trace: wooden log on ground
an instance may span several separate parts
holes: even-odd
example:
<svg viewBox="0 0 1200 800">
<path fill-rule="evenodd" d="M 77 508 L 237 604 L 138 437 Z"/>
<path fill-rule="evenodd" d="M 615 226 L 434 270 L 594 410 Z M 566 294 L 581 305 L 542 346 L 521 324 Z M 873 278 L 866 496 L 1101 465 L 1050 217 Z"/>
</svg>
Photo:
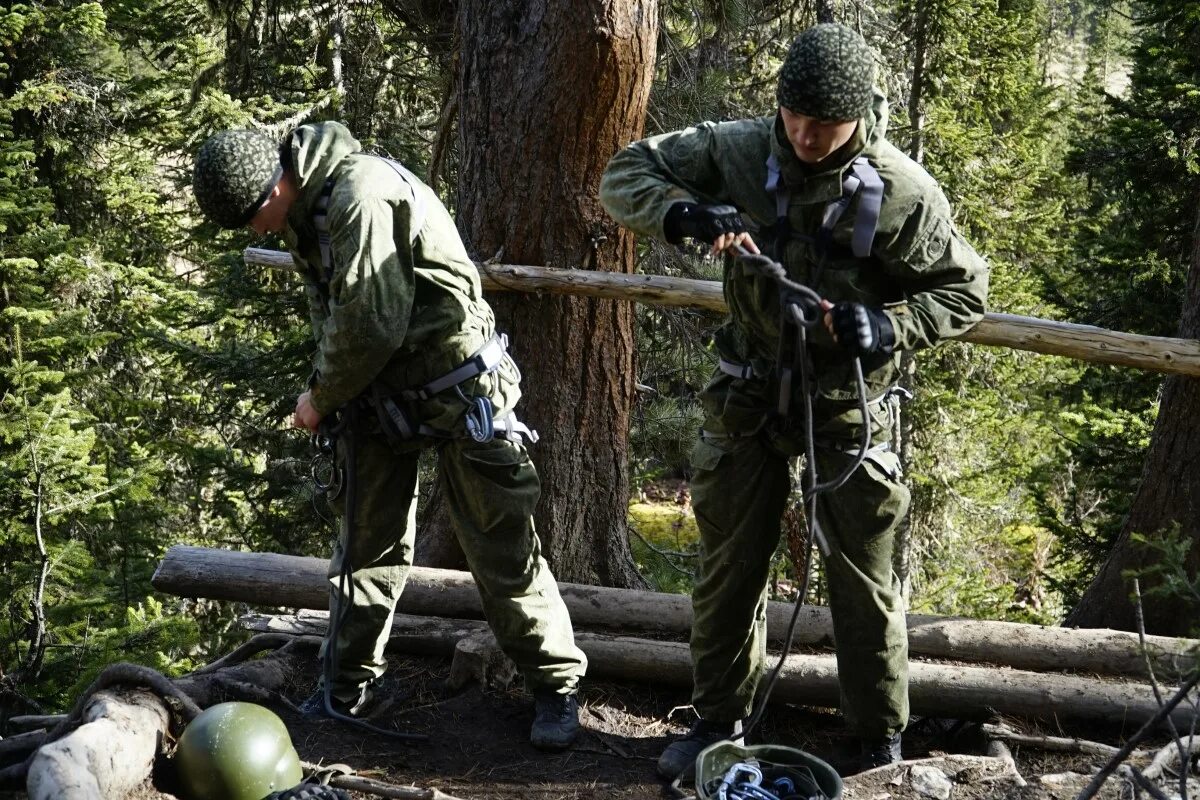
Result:
<svg viewBox="0 0 1200 800">
<path fill-rule="evenodd" d="M 28 762 L 26 787 L 30 800 L 107 800 L 125 796 L 147 781 L 163 742 L 170 730 L 171 714 L 157 691 L 125 687 L 99 690 L 85 702 L 80 726 L 60 738 L 41 747 Z M 244 687 L 263 695 L 276 695 L 293 674 L 304 667 L 312 652 L 302 656 L 294 645 L 316 642 L 293 637 L 290 645 L 264 658 L 182 678 L 173 684 L 199 706 L 209 706 Z M 171 686 L 155 674 L 167 690 Z"/>
<path fill-rule="evenodd" d="M 1159 708 L 1150 686 L 1127 681 L 1025 671 L 1008 668 L 943 665 L 917 661 L 910 665 L 910 703 L 914 715 L 984 720 L 998 714 L 1030 718 L 1142 723 L 1154 717 Z M 576 632 L 576 643 L 588 657 L 590 677 L 691 687 L 692 667 L 687 644 L 583 632 Z M 821 707 L 834 707 L 840 702 L 835 656 L 824 654 L 795 654 L 788 656 L 771 699 Z M 485 622 L 397 615 L 388 645 L 404 652 L 452 657 L 458 640 L 486 632 Z M 256 614 L 243 617 L 241 623 L 251 630 L 323 636 L 328 622 L 328 612 L 308 611 L 297 615 L 276 616 Z M 1173 718 L 1177 725 L 1190 724 L 1191 710 L 1176 708 Z"/>
<path fill-rule="evenodd" d="M 1075 324 L 1008 314 L 988 313 L 978 325 L 959 338 L 968 342 L 1061 356 L 1090 362 L 1132 367 L 1160 372 L 1200 376 L 1200 341 L 1140 335 Z M 516 265 L 477 263 L 485 289 L 564 294 L 627 300 L 655 305 L 700 308 L 724 313 L 727 309 L 720 282 L 646 275 L 629 275 L 606 272 Z M 275 268 L 292 269 L 292 258 L 285 252 L 248 248 L 242 254 L 246 262 Z"/>
<path fill-rule="evenodd" d="M 908 615 L 910 652 L 919 656 L 1001 664 L 1029 670 L 1050 671 L 1068 670 L 1101 674 L 1144 676 L 1145 664 L 1137 634 L 1122 631 L 1069 629 L 1012 623 L 916 615 Z M 152 579 L 154 588 L 180 596 L 240 601 L 260 605 L 268 597 L 272 607 L 324 609 L 328 602 L 327 561 L 315 558 L 180 546 L 170 548 Z M 689 632 L 693 614 L 688 596 L 562 583 L 558 585 L 577 628 L 598 628 L 679 637 Z M 397 609 L 405 614 L 482 619 L 482 607 L 470 573 L 417 567 L 413 569 Z M 1157 674 L 1167 681 L 1196 668 L 1198 641 L 1150 636 L 1146 641 Z M 810 646 L 832 646 L 832 622 L 828 608 L 805 606 L 797 623 L 795 643 Z M 773 602 L 768 606 L 768 632 L 773 641 L 781 641 L 794 608 L 793 604 Z"/>
<path fill-rule="evenodd" d="M 149 776 L 161 741 L 168 730 L 170 715 L 158 697 L 149 692 L 139 690 L 115 692 L 105 690 L 93 696 L 84 713 L 85 723 L 64 737 L 41 747 L 30 762 L 26 786 L 30 800 L 101 800 L 123 797 L 144 783 Z"/>
</svg>

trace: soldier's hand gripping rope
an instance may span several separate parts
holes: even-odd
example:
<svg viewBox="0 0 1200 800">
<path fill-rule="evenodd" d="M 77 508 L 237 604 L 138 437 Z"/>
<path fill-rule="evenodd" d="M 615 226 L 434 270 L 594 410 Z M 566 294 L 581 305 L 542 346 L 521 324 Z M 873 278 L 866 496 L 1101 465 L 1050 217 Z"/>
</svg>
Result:
<svg viewBox="0 0 1200 800">
<path fill-rule="evenodd" d="M 785 419 L 790 409 L 792 376 L 798 376 L 803 408 L 803 428 L 805 455 L 802 495 L 809 528 L 823 555 L 830 556 L 831 550 L 820 526 L 817 513 L 817 499 L 820 494 L 840 488 L 863 463 L 871 445 L 871 429 L 866 386 L 858 353 L 854 349 L 853 365 L 862 422 L 857 453 L 845 470 L 834 479 L 821 483 L 816 470 L 813 403 L 815 382 L 808 353 L 808 331 L 822 322 L 828 308 L 837 320 L 836 309 L 845 306 L 862 306 L 858 304 L 831 305 L 812 289 L 791 279 L 782 265 L 767 257 L 734 244 L 732 251 L 743 267 L 774 280 L 779 287 L 781 300 L 780 349 L 777 371 L 780 385 L 779 412 Z M 811 546 L 806 549 L 800 586 L 780 657 L 759 697 L 758 703 L 742 731 L 747 738 L 760 720 L 790 650 L 799 616 L 810 583 L 812 551 Z M 852 309 L 850 315 L 853 327 L 847 328 L 860 352 L 871 352 L 870 344 L 879 345 L 879 337 L 865 342 L 860 334 L 859 315 Z M 867 334 L 874 333 L 867 322 Z"/>
</svg>

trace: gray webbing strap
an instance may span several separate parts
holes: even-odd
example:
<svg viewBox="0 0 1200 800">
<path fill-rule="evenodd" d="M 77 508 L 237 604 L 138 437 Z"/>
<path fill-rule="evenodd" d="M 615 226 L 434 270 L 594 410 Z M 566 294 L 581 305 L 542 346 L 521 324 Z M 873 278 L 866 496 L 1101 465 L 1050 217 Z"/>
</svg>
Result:
<svg viewBox="0 0 1200 800">
<path fill-rule="evenodd" d="M 392 441 L 406 442 L 418 437 L 435 438 L 461 438 L 450 432 L 437 429 L 425 424 L 414 424 L 392 398 L 384 396 L 380 393 L 377 386 L 372 386 L 372 402 L 380 419 L 384 433 Z M 484 442 L 496 436 L 518 444 L 522 443 L 522 437 L 532 444 L 540 440 L 537 432 L 519 420 L 513 411 L 498 419 L 492 420 L 491 426 L 492 434 Z"/>
<path fill-rule="evenodd" d="M 742 364 L 730 361 L 724 358 L 720 358 L 718 362 L 718 369 L 725 374 L 738 379 L 749 380 L 755 377 L 755 374 L 752 365 L 748 364 Z"/>
<path fill-rule="evenodd" d="M 532 444 L 540 441 L 538 433 L 519 420 L 513 412 L 493 421 L 495 435 L 520 445 L 522 436 Z"/>
<path fill-rule="evenodd" d="M 313 223 L 318 235 L 318 240 L 326 284 L 332 280 L 333 270 L 331 247 L 331 238 L 328 225 L 328 208 L 334 184 L 331 177 L 324 185 L 315 207 Z M 387 163 L 409 187 L 414 198 L 410 205 L 410 244 L 417 239 L 422 228 L 427 210 L 419 179 L 410 171 L 398 162 L 381 156 L 373 156 Z"/>
<path fill-rule="evenodd" d="M 787 217 L 790 193 L 787 189 L 786 184 L 782 183 L 779 165 L 775 155 L 771 153 L 766 162 L 768 175 L 765 187 L 766 191 L 774 195 L 776 200 L 776 218 Z"/>
<path fill-rule="evenodd" d="M 507 350 L 508 342 L 506 334 L 496 334 L 475 353 L 458 367 L 415 390 L 405 390 L 402 395 L 411 399 L 426 400 L 439 393 L 480 375 L 494 371 L 501 363 Z"/>
<path fill-rule="evenodd" d="M 884 184 L 878 173 L 865 156 L 860 156 L 854 160 L 843 181 L 842 195 L 828 204 L 824 211 L 817 239 L 827 245 L 834 227 L 850 204 L 856 193 L 861 193 L 852 236 L 851 249 L 856 257 L 865 258 L 870 255 L 879 219 L 884 189 Z M 791 193 L 782 179 L 777 158 L 773 154 L 766 160 L 767 178 L 765 190 L 775 196 L 777 218 L 786 219 Z"/>
<path fill-rule="evenodd" d="M 852 165 L 852 173 L 861 183 L 861 194 L 852 237 L 852 251 L 856 257 L 865 258 L 870 255 L 874 238 L 877 228 L 883 198 L 884 184 L 878 173 L 865 157 L 859 156 Z M 844 196 L 853 195 L 844 188 Z M 847 176 L 846 183 L 848 184 L 851 176 Z"/>
</svg>

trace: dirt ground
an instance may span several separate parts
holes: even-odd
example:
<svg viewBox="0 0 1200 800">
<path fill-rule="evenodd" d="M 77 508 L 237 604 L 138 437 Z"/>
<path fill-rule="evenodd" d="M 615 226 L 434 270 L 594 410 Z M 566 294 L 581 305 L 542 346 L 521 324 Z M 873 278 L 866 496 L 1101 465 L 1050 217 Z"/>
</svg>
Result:
<svg viewBox="0 0 1200 800">
<path fill-rule="evenodd" d="M 322 764 L 345 764 L 361 776 L 408 787 L 435 788 L 463 800 L 658 798 L 674 796 L 655 775 L 656 756 L 674 735 L 686 731 L 694 718 L 684 691 L 588 681 L 581 692 L 581 721 L 584 729 L 575 746 L 562 754 L 543 754 L 527 743 L 533 704 L 519 687 L 501 690 L 473 685 L 454 694 L 444 688 L 450 662 L 439 659 L 393 656 L 386 693 L 391 705 L 371 719 L 381 727 L 429 735 L 425 744 L 404 743 L 331 720 L 307 720 L 281 707 L 275 709 L 287 724 L 302 760 Z M 948 778 L 949 797 L 967 800 L 1064 800 L 1077 797 L 1104 758 L 1012 747 L 1018 779 L 999 759 L 980 759 L 985 744 L 974 726 L 942 720 L 917 720 L 904 737 L 904 763 L 847 778 L 845 796 L 849 800 L 903 800 L 939 796 L 919 793 L 916 779 L 932 765 Z M 754 739 L 797 747 L 828 761 L 845 774 L 852 772 L 857 749 L 835 711 L 782 706 L 771 709 Z M 1010 720 L 1012 728 L 1055 736 L 1076 736 L 1119 746 L 1133 730 L 1034 726 Z M 138 800 L 164 800 L 175 796 L 168 771 L 161 770 L 156 789 L 149 789 Z M 285 694 L 299 701 L 314 688 L 316 666 L 311 674 L 299 676 Z M 1099 797 L 1113 800 L 1133 796 L 1111 780 Z M 374 795 L 351 792 L 356 799 Z"/>
</svg>

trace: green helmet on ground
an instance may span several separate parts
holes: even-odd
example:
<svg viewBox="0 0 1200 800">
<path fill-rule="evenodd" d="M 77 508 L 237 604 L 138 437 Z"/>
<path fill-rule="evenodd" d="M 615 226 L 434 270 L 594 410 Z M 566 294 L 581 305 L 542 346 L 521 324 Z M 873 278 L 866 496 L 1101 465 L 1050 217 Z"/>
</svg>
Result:
<svg viewBox="0 0 1200 800">
<path fill-rule="evenodd" d="M 283 175 L 279 155 L 279 144 L 261 132 L 246 130 L 230 130 L 212 136 L 202 146 L 196 157 L 193 175 L 193 190 L 199 206 L 206 217 L 224 228 L 239 228 L 248 224 Z"/>
<path fill-rule="evenodd" d="M 874 53 L 860 34 L 843 24 L 825 23 L 816 25 L 804 31 L 793 41 L 779 75 L 777 91 L 778 104 L 793 112 L 822 120 L 846 121 L 861 119 L 871 107 L 875 69 Z"/>
<path fill-rule="evenodd" d="M 757 785 L 777 796 L 796 795 L 807 798 L 824 798 L 836 800 L 842 796 L 843 784 L 841 777 L 828 763 L 801 750 L 778 745 L 739 746 L 730 741 L 721 741 L 709 746 L 698 755 L 695 764 L 695 786 L 699 800 L 710 800 L 724 795 L 721 791 L 723 785 Z"/>
<path fill-rule="evenodd" d="M 207 708 L 189 724 L 180 739 L 175 761 L 184 797 L 188 800 L 262 800 L 275 792 L 293 787 L 303 779 L 299 758 L 282 720 L 270 710 L 252 703 L 228 702 Z"/>
</svg>

